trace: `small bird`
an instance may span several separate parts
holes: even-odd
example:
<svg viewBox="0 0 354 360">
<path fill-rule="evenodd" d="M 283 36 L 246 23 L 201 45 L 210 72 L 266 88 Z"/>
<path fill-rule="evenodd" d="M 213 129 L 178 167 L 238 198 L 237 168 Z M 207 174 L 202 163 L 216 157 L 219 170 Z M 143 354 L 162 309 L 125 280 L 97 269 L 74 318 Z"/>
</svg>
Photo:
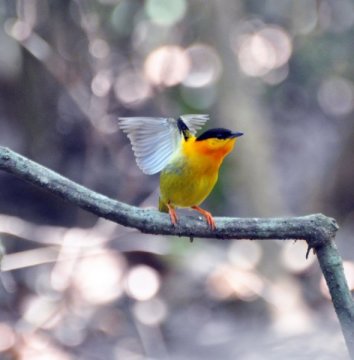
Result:
<svg viewBox="0 0 354 360">
<path fill-rule="evenodd" d="M 226 155 L 230 153 L 235 144 L 236 138 L 244 134 L 240 132 L 235 132 L 222 128 L 216 128 L 208 130 L 196 137 L 196 133 L 209 119 L 209 115 L 199 114 L 179 116 L 178 120 L 171 118 L 135 117 L 118 118 L 120 127 L 127 135 L 131 143 L 137 164 L 145 174 L 154 174 L 161 171 L 160 178 L 160 188 L 159 211 L 169 213 L 172 224 L 176 225 L 178 219 L 175 208 L 192 208 L 204 216 L 211 230 L 217 229 L 211 213 L 199 207 L 199 206 L 208 196 L 217 182 L 219 169 Z"/>
</svg>

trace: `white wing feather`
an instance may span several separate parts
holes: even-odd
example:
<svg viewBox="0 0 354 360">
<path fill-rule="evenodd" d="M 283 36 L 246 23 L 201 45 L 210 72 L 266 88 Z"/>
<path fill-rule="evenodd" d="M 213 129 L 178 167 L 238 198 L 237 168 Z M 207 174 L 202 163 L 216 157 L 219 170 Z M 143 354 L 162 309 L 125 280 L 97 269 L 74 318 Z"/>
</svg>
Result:
<svg viewBox="0 0 354 360">
<path fill-rule="evenodd" d="M 207 114 L 192 114 L 188 115 L 184 115 L 180 116 L 183 121 L 187 126 L 190 130 L 193 135 L 209 120 L 209 115 Z"/>
<path fill-rule="evenodd" d="M 181 143 L 182 135 L 177 126 L 177 121 L 172 118 L 135 117 L 134 117 L 118 118 L 120 127 L 127 135 L 132 145 L 132 148 L 135 155 L 137 164 L 142 171 L 147 174 L 154 174 L 162 170 L 167 164 L 171 156 L 176 150 Z M 193 135 L 197 130 L 201 128 L 205 122 L 209 119 L 209 115 L 201 115 L 183 115 L 181 118 L 190 130 Z"/>
</svg>

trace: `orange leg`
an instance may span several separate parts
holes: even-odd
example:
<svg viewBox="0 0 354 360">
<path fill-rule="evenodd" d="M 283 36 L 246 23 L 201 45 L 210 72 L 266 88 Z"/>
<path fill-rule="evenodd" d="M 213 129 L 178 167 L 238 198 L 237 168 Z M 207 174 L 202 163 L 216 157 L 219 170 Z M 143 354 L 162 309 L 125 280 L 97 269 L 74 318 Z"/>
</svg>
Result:
<svg viewBox="0 0 354 360">
<path fill-rule="evenodd" d="M 205 217 L 208 224 L 211 230 L 215 230 L 216 229 L 216 225 L 214 220 L 210 212 L 207 211 L 203 209 L 198 206 L 192 206 L 192 208 L 200 213 Z"/>
<path fill-rule="evenodd" d="M 169 214 L 171 221 L 172 225 L 176 226 L 175 225 L 177 224 L 177 220 L 178 220 L 176 212 L 174 208 L 170 204 L 166 204 L 168 208 L 169 212 Z"/>
</svg>

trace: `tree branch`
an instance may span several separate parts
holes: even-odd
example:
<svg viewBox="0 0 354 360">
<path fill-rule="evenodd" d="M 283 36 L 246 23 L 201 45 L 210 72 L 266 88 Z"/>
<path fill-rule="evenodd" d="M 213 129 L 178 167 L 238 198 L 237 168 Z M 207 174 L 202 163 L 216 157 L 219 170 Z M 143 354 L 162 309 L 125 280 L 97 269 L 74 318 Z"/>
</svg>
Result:
<svg viewBox="0 0 354 360">
<path fill-rule="evenodd" d="M 344 276 L 342 261 L 334 243 L 334 238 L 338 228 L 336 221 L 321 214 L 317 214 L 299 217 L 267 218 L 215 218 L 217 230 L 211 231 L 204 221 L 186 216 L 181 217 L 177 226 L 172 226 L 168 215 L 149 209 L 143 209 L 128 205 L 112 199 L 88 189 L 16 153 L 5 147 L 0 147 L 0 169 L 12 174 L 57 195 L 67 201 L 97 215 L 125 226 L 133 227 L 144 233 L 164 235 L 175 235 L 179 236 L 226 239 L 249 239 L 253 240 L 276 239 L 301 239 L 306 240 L 310 249 L 312 248 L 316 251 L 320 265 L 330 291 L 333 303 L 340 322 L 350 355 L 354 360 L 354 303 Z"/>
<path fill-rule="evenodd" d="M 145 233 L 164 235 L 172 235 L 193 237 L 232 239 L 303 239 L 308 241 L 310 247 L 316 248 L 320 244 L 326 242 L 328 238 L 333 238 L 338 228 L 334 220 L 319 214 L 293 218 L 216 218 L 217 229 L 211 233 L 205 221 L 186 216 L 181 218 L 177 226 L 172 226 L 168 215 L 152 209 L 143 209 L 128 205 L 112 199 L 88 189 L 14 152 L 7 148 L 0 147 L 0 169 L 1 169 L 57 195 L 67 201 L 97 215 L 125 226 L 133 227 Z"/>
</svg>

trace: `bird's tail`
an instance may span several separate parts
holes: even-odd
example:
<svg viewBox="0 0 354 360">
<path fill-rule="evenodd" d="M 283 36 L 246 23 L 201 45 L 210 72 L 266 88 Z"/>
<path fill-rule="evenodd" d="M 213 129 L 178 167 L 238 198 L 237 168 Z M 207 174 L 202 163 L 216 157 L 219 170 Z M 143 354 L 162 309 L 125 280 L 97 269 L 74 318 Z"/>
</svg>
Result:
<svg viewBox="0 0 354 360">
<path fill-rule="evenodd" d="M 163 212 L 168 213 L 169 211 L 167 206 L 166 203 L 164 203 L 161 199 L 160 197 L 159 199 L 159 206 L 158 208 L 160 212 Z"/>
</svg>

